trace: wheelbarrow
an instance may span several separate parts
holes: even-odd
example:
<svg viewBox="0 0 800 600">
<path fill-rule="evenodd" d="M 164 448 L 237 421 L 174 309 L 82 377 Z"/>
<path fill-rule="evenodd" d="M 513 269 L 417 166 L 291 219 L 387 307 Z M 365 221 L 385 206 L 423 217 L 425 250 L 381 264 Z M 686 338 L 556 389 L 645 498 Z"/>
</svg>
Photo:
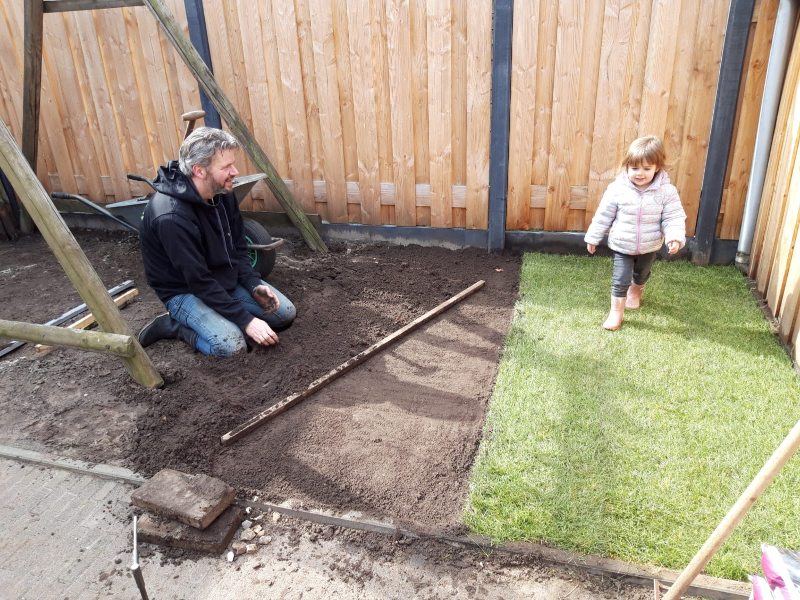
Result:
<svg viewBox="0 0 800 600">
<path fill-rule="evenodd" d="M 265 228 L 253 219 L 243 218 L 245 240 L 248 248 L 247 255 L 251 266 L 265 279 L 273 270 L 276 258 L 276 249 L 285 243 L 281 238 L 272 238 Z M 138 233 L 145 207 L 153 194 L 125 201 L 108 204 L 102 207 L 80 196 L 55 192 L 50 195 L 55 199 L 71 199 L 76 200 L 132 230 Z M 266 174 L 260 173 L 234 179 L 233 192 L 239 205 L 258 182 L 266 178 Z M 205 116 L 204 111 L 194 111 L 181 116 L 187 123 L 184 139 L 193 130 L 196 119 Z M 146 177 L 134 174 L 127 174 L 128 179 L 146 183 L 155 190 L 152 181 Z"/>
</svg>

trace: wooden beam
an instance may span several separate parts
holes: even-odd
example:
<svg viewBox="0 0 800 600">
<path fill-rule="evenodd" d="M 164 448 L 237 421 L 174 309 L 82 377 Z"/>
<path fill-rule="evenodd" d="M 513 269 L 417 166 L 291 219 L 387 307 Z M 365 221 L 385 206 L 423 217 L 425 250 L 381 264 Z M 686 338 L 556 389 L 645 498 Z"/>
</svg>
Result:
<svg viewBox="0 0 800 600">
<path fill-rule="evenodd" d="M 10 202 L 4 186 L 0 179 L 0 232 L 4 232 L 6 237 L 12 240 L 16 240 L 18 236 L 17 228 Z"/>
<path fill-rule="evenodd" d="M 510 139 L 511 64 L 511 56 L 513 21 L 513 0 L 495 0 L 493 11 L 491 111 L 491 130 L 489 189 L 488 251 L 501 252 L 505 246 L 508 176 L 508 159 Z"/>
<path fill-rule="evenodd" d="M 483 287 L 485 282 L 481 280 L 426 313 L 399 330 L 388 336 L 334 369 L 324 376 L 312 382 L 306 390 L 290 396 L 260 413 L 222 436 L 220 441 L 224 445 L 229 445 L 261 426 L 276 416 L 292 407 L 370 358 L 440 314 L 466 298 Z"/>
<path fill-rule="evenodd" d="M 35 173 L 37 166 L 41 88 L 43 37 L 43 0 L 24 0 L 24 47 L 23 68 L 24 74 L 22 116 L 22 153 Z M 33 229 L 31 218 L 21 206 L 20 217 L 20 225 L 23 233 L 31 233 Z"/>
<path fill-rule="evenodd" d="M 145 0 L 146 4 L 164 33 L 171 42 L 213 104 L 229 126 L 232 133 L 239 141 L 247 154 L 258 169 L 267 175 L 267 183 L 270 189 L 308 245 L 315 250 L 327 252 L 326 245 L 303 211 L 299 207 L 276 170 L 196 50 L 162 0 Z"/>
<path fill-rule="evenodd" d="M 55 13 L 73 11 L 92 10 L 114 8 L 133 7 L 144 6 L 144 0 L 44 0 L 43 5 L 43 13 Z"/>
<path fill-rule="evenodd" d="M 35 174 L 26 161 L 5 124 L 0 120 L 0 167 L 9 179 L 17 194 L 28 210 L 33 220 L 74 286 L 106 332 L 130 336 L 130 331 L 118 308 L 114 304 L 100 279 L 51 201 Z M 134 355 L 129 358 L 122 358 L 124 365 L 135 381 L 148 387 L 163 387 L 163 381 L 139 343 L 134 338 Z"/>
<path fill-rule="evenodd" d="M 97 322 L 94 315 L 90 313 L 77 321 L 67 326 L 68 329 L 79 330 L 86 329 Z M 135 288 L 121 295 L 114 299 L 114 303 L 120 308 L 123 308 L 133 298 L 138 295 L 138 289 Z M 37 344 L 34 350 L 38 353 L 45 353 L 52 349 L 52 346 L 44 344 Z"/>
<path fill-rule="evenodd" d="M 695 231 L 695 246 L 692 257 L 694 265 L 707 266 L 710 260 L 727 168 L 739 90 L 751 18 L 755 0 L 733 0 L 730 9 L 720 69 L 720 73 L 715 102 L 700 203 Z"/>
<path fill-rule="evenodd" d="M 125 335 L 110 333 L 85 331 L 51 326 L 0 320 L 0 337 L 24 340 L 30 342 L 44 342 L 51 345 L 71 347 L 100 353 L 111 354 L 122 357 L 131 357 L 135 356 L 134 338 L 130 335 Z"/>
</svg>

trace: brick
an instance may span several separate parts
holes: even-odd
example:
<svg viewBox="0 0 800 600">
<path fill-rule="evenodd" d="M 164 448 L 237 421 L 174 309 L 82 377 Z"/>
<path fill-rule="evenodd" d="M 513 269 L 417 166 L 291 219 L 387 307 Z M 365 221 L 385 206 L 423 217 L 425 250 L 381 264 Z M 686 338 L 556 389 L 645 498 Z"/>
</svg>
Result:
<svg viewBox="0 0 800 600">
<path fill-rule="evenodd" d="M 159 515 L 176 520 L 200 529 L 205 529 L 231 504 L 235 497 L 235 490 L 221 480 L 201 474 L 191 475 L 165 468 L 131 494 L 131 501 L 134 505 Z"/>
<path fill-rule="evenodd" d="M 195 550 L 215 554 L 221 554 L 229 543 L 244 517 L 244 509 L 234 506 L 229 506 L 210 526 L 203 530 L 192 527 L 176 521 L 150 515 L 143 515 L 138 522 L 138 538 L 140 542 Z"/>
</svg>

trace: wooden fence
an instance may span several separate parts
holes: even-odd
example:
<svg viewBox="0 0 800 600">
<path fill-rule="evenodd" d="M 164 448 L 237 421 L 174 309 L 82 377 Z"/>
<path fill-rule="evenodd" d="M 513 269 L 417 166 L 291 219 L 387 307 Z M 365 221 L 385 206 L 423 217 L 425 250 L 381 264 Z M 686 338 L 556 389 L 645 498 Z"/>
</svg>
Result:
<svg viewBox="0 0 800 600">
<path fill-rule="evenodd" d="M 750 276 L 755 279 L 758 292 L 763 295 L 777 320 L 779 336 L 793 348 L 793 357 L 796 363 L 800 363 L 800 354 L 798 350 L 800 299 L 800 248 L 796 248 L 800 226 L 800 157 L 797 150 L 800 145 L 800 50 L 796 39 L 788 68 L 774 135 L 761 204 L 750 257 Z"/>
<path fill-rule="evenodd" d="M 492 0 L 208 0 L 204 3 L 213 67 L 217 79 L 303 207 L 329 221 L 487 229 L 489 174 Z M 626 145 L 641 133 L 661 134 L 676 165 L 670 171 L 686 206 L 691 234 L 698 206 L 729 0 L 545 0 L 515 3 L 507 228 L 584 231 Z M 42 115 L 38 174 L 47 190 L 79 193 L 97 201 L 120 201 L 147 191 L 124 177 L 127 171 L 152 176 L 157 166 L 176 156 L 181 134 L 180 113 L 200 107 L 197 86 L 144 7 L 45 15 Z M 718 228 L 721 237 L 737 239 L 776 0 L 763 0 L 756 9 L 739 111 L 741 116 Z M 22 87 L 22 3 L 0 4 L 0 115 L 19 140 Z M 267 188 L 258 185 L 243 207 L 256 210 L 280 210 Z M 183 0 L 166 1 L 187 32 Z M 252 165 L 242 159 L 243 173 L 252 172 Z"/>
</svg>

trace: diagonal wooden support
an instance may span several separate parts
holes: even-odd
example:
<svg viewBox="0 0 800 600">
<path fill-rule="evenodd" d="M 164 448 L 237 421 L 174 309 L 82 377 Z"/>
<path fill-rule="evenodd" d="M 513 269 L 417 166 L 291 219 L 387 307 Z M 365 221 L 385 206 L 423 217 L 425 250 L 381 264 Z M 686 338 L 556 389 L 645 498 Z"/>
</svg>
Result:
<svg viewBox="0 0 800 600">
<path fill-rule="evenodd" d="M 416 329 L 469 296 L 483 287 L 485 282 L 481 280 L 416 319 L 404 327 L 383 339 L 334 369 L 324 376 L 312 382 L 306 390 L 292 395 L 263 411 L 243 424 L 238 426 L 221 437 L 221 444 L 230 445 L 250 432 L 260 427 L 276 416 L 302 401 L 317 391 L 340 377 Z"/>
<path fill-rule="evenodd" d="M 4 122 L 0 119 L 0 167 L 6 174 L 21 201 L 27 208 L 33 220 L 74 286 L 105 332 L 132 336 L 127 324 L 96 273 L 18 147 Z M 133 357 L 121 358 L 126 368 L 136 382 L 151 388 L 163 386 L 163 381 L 138 341 L 133 337 Z"/>
<path fill-rule="evenodd" d="M 159 25 L 217 110 L 228 125 L 233 135 L 237 138 L 256 167 L 267 176 L 267 183 L 270 189 L 306 242 L 313 249 L 327 253 L 327 247 L 317 231 L 292 196 L 285 183 L 264 152 L 210 71 L 165 4 L 163 0 L 144 0 Z"/>
</svg>

